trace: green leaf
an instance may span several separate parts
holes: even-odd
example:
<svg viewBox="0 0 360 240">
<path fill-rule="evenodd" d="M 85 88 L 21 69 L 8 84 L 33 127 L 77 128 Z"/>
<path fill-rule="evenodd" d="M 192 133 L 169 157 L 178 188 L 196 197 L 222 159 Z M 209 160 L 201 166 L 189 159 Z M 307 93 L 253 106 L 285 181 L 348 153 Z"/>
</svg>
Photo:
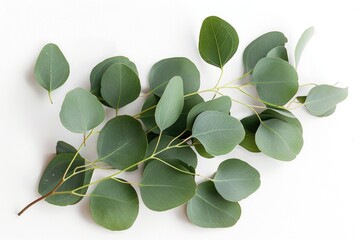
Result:
<svg viewBox="0 0 360 240">
<path fill-rule="evenodd" d="M 113 179 L 108 179 L 99 183 L 96 187 L 92 193 L 90 197 L 90 206 L 91 214 L 95 222 L 105 228 L 111 230 L 115 231 L 124 230 L 130 228 L 133 224 L 137 217 L 139 209 L 139 202 L 137 194 L 133 187 L 129 184 L 121 183 L 126 181 L 119 179 L 118 180 Z"/>
<path fill-rule="evenodd" d="M 236 119 L 227 114 L 219 112 L 213 111 L 206 111 L 200 114 L 199 114 L 194 123 L 192 130 L 192 136 L 201 142 L 207 152 L 212 155 L 216 156 L 226 154 L 232 151 L 243 139 L 245 135 L 244 129 L 241 123 Z"/>
<path fill-rule="evenodd" d="M 347 98 L 348 92 L 348 88 L 341 88 L 328 85 L 318 85 L 311 89 L 304 103 L 307 109 L 312 115 L 321 117 L 326 116 L 333 113 L 337 104 L 343 101 Z"/>
<path fill-rule="evenodd" d="M 157 105 L 155 112 L 155 120 L 160 130 L 162 131 L 174 124 L 179 117 L 183 109 L 184 103 L 183 81 L 182 81 L 181 77 L 175 76 L 169 82 L 164 92 Z"/>
<path fill-rule="evenodd" d="M 197 116 L 201 113 L 205 111 L 209 111 L 211 110 L 225 113 L 229 113 L 230 111 L 231 106 L 232 102 L 229 96 L 222 96 L 220 97 L 206 102 L 200 103 L 191 109 L 187 116 L 187 126 L 190 130 Z"/>
<path fill-rule="evenodd" d="M 196 184 L 193 175 L 187 174 L 174 169 L 158 161 L 150 161 L 147 165 L 144 171 L 140 186 L 141 195 L 144 203 L 149 209 L 157 211 L 163 211 L 171 209 L 181 205 L 190 200 L 195 195 Z M 186 168 L 179 165 L 178 168 L 182 167 L 182 170 L 188 171 Z"/>
<path fill-rule="evenodd" d="M 293 126 L 297 128 L 300 133 L 302 134 L 303 132 L 302 126 L 299 120 L 289 111 L 285 110 L 271 109 L 267 109 L 260 114 L 260 116 L 263 121 L 271 119 L 278 119 L 288 123 Z"/>
<path fill-rule="evenodd" d="M 297 126 L 294 125 L 279 119 L 270 119 L 262 122 L 257 131 L 255 137 L 256 144 L 261 151 L 265 154 L 271 157 L 279 160 L 288 161 L 293 160 L 297 155 L 300 151 L 303 145 L 303 141 L 302 134 L 299 130 Z"/>
<path fill-rule="evenodd" d="M 310 40 L 313 37 L 314 33 L 314 27 L 308 27 L 303 33 L 298 42 L 296 46 L 295 53 L 295 66 L 297 67 L 300 61 L 301 56 L 303 52 L 303 51 Z"/>
<path fill-rule="evenodd" d="M 187 117 L 190 110 L 198 104 L 204 102 L 203 98 L 200 95 L 196 94 L 195 95 L 184 98 L 184 106 L 182 111 L 179 117 L 175 123 L 167 129 L 165 129 L 163 133 L 166 135 L 177 136 L 183 132 L 187 127 Z M 141 113 L 140 118 L 148 130 L 159 135 L 160 131 L 156 124 L 155 119 L 155 108 L 159 100 L 159 98 L 154 95 L 150 95 L 143 105 L 142 110 L 143 111 L 152 107 L 153 108 L 145 112 Z M 184 136 L 187 134 L 183 135 Z"/>
<path fill-rule="evenodd" d="M 101 104 L 96 97 L 91 94 L 87 91 L 81 88 L 77 88 L 67 93 L 63 102 L 60 113 L 60 118 L 61 122 L 65 128 L 72 132 L 79 133 L 83 133 L 96 127 L 101 123 L 102 123 L 105 117 L 105 112 Z"/>
<path fill-rule="evenodd" d="M 158 62 L 151 68 L 149 76 L 150 89 L 154 92 L 155 95 L 160 96 L 162 95 L 170 79 L 176 76 L 182 77 L 183 82 L 184 95 L 191 93 L 198 92 L 200 85 L 200 74 L 195 64 L 188 59 L 183 57 L 177 57 L 173 58 L 164 59 Z"/>
<path fill-rule="evenodd" d="M 101 131 L 98 138 L 97 145 L 98 158 L 117 169 L 125 169 L 135 164 L 143 159 L 146 153 L 147 147 L 147 139 L 140 122 L 129 116 L 125 115 L 116 117 L 107 122 Z"/>
<path fill-rule="evenodd" d="M 246 72 L 248 72 L 252 70 L 260 59 L 265 58 L 269 51 L 278 46 L 284 46 L 287 41 L 287 39 L 284 35 L 283 33 L 274 31 L 275 32 L 269 32 L 265 34 L 262 35 L 251 42 L 245 49 L 243 54 L 244 70 Z"/>
<path fill-rule="evenodd" d="M 140 81 L 138 76 L 131 68 L 124 64 L 120 63 L 115 63 L 108 68 L 103 75 L 101 82 L 101 94 L 104 100 L 113 108 L 118 109 L 132 102 L 137 99 L 139 95 L 141 90 Z"/>
<path fill-rule="evenodd" d="M 161 151 L 163 151 L 155 156 L 159 158 L 170 163 L 175 160 L 179 160 L 185 163 L 185 164 L 194 168 L 196 168 L 197 164 L 197 156 L 190 146 L 184 147 L 188 144 L 185 143 L 181 145 L 183 147 L 179 148 L 171 148 L 167 150 L 165 150 L 171 141 L 172 141 L 171 146 L 173 146 L 181 143 L 182 142 L 179 138 L 174 140 L 174 138 L 170 136 L 162 135 L 159 143 L 157 148 L 157 152 Z M 155 149 L 155 147 L 158 141 L 158 137 L 155 137 L 149 144 L 147 152 L 146 157 L 150 157 L 153 153 Z"/>
<path fill-rule="evenodd" d="M 214 181 L 215 187 L 219 194 L 225 199 L 229 201 L 236 202 L 246 198 L 258 189 L 260 185 L 260 175 L 258 171 L 247 163 L 242 161 L 238 159 L 229 159 L 224 161 L 220 164 L 216 173 L 214 177 Z"/>
<path fill-rule="evenodd" d="M 59 184 L 63 177 L 68 166 L 76 154 L 72 153 L 61 153 L 56 155 L 50 162 L 46 168 L 40 180 L 38 188 L 39 193 L 43 196 L 54 190 L 55 187 Z M 92 175 L 92 171 L 88 171 L 79 173 L 65 181 L 57 190 L 56 192 L 69 191 L 75 190 L 76 188 L 80 187 L 89 183 Z M 69 194 L 60 194 L 58 195 L 52 195 L 46 198 L 46 201 L 54 205 L 63 206 L 76 204 L 78 202 L 83 198 L 80 196 Z M 83 170 L 85 161 L 80 155 L 77 155 L 66 176 L 67 177 L 71 175 L 75 171 L 73 170 L 79 171 Z M 83 189 L 77 193 L 85 194 L 87 189 Z"/>
<path fill-rule="evenodd" d="M 255 86 L 256 84 L 256 89 L 260 97 L 265 103 L 269 103 L 275 105 L 281 106 L 285 104 L 294 97 L 298 89 L 298 76 L 296 70 L 287 62 L 281 59 L 277 58 L 269 58 L 267 57 L 260 60 L 256 65 L 253 71 L 252 77 L 253 75 L 252 81 Z"/>
<path fill-rule="evenodd" d="M 214 183 L 207 181 L 198 185 L 196 195 L 191 199 L 187 205 L 187 215 L 190 222 L 201 227 L 210 228 L 221 228 L 230 227 L 236 224 L 240 217 L 241 213 L 241 209 L 239 203 L 231 202 L 226 200 L 219 195 L 215 188 Z"/>
<path fill-rule="evenodd" d="M 90 76 L 91 89 L 91 93 L 95 95 L 101 102 L 107 106 L 109 105 L 103 100 L 103 99 L 101 95 L 101 82 L 103 75 L 108 68 L 112 65 L 116 63 L 121 63 L 131 68 L 138 76 L 138 72 L 135 64 L 128 59 L 127 57 L 121 56 L 116 56 L 114 57 L 108 58 L 96 65 L 92 70 Z"/>
<path fill-rule="evenodd" d="M 41 51 L 37 59 L 34 70 L 35 78 L 39 85 L 48 91 L 50 96 L 51 91 L 52 91 L 63 85 L 68 78 L 70 71 L 69 63 L 67 61 L 65 57 L 61 51 L 58 46 L 52 43 L 49 43 L 44 46 Z"/>
<path fill-rule="evenodd" d="M 56 147 L 56 154 L 65 153 L 76 153 L 77 151 L 78 150 L 71 145 L 63 141 L 58 141 Z"/>
<path fill-rule="evenodd" d="M 288 58 L 287 49 L 285 47 L 281 46 L 278 46 L 274 48 L 267 53 L 266 57 L 270 57 L 279 58 L 284 60 L 288 62 Z"/>
<path fill-rule="evenodd" d="M 225 64 L 229 61 L 236 52 L 239 44 L 239 40 L 238 35 L 236 31 L 229 23 L 218 17 L 214 16 L 210 16 L 205 19 L 202 24 L 200 32 L 199 43 L 199 50 L 200 54 L 204 61 L 219 68 L 223 68 Z"/>
<path fill-rule="evenodd" d="M 255 140 L 255 135 L 258 128 L 260 124 L 260 121 L 257 115 L 255 114 L 250 116 L 249 116 L 241 120 L 241 122 L 244 128 L 245 132 L 245 136 L 243 140 L 239 145 L 243 147 L 248 151 L 256 153 L 261 152 L 257 146 Z"/>
<path fill-rule="evenodd" d="M 301 103 L 305 103 L 306 99 L 307 96 L 299 96 L 295 98 Z"/>
</svg>

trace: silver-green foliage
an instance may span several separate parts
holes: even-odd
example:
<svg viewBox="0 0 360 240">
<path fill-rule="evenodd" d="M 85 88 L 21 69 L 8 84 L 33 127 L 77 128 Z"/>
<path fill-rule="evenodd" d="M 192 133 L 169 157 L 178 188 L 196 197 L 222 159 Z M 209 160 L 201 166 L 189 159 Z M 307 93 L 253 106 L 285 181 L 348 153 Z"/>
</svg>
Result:
<svg viewBox="0 0 360 240">
<path fill-rule="evenodd" d="M 185 57 L 176 57 L 160 60 L 150 69 L 149 80 L 150 92 L 146 93 L 140 113 L 130 116 L 118 110 L 138 98 L 141 90 L 139 75 L 135 64 L 126 57 L 118 56 L 106 59 L 95 66 L 90 75 L 91 91 L 77 88 L 67 93 L 63 102 L 60 113 L 60 121 L 69 131 L 83 134 L 84 140 L 77 149 L 62 140 L 57 143 L 55 156 L 46 167 L 39 184 L 40 197 L 23 209 L 19 215 L 35 203 L 44 199 L 49 203 L 62 206 L 72 205 L 89 196 L 91 215 L 96 223 L 109 230 L 124 230 L 130 228 L 136 220 L 139 210 L 139 193 L 146 207 L 155 211 L 165 211 L 186 204 L 188 218 L 191 223 L 206 228 L 230 227 L 237 223 L 241 214 L 240 201 L 254 193 L 260 187 L 260 173 L 246 162 L 236 158 L 227 159 L 221 162 L 213 176 L 204 176 L 197 170 L 198 160 L 205 164 L 216 156 L 228 154 L 239 145 L 251 152 L 264 154 L 272 158 L 283 161 L 294 160 L 301 150 L 304 142 L 301 123 L 291 111 L 294 105 L 303 106 L 313 115 L 323 117 L 333 114 L 338 104 L 346 99 L 349 89 L 326 85 L 315 85 L 306 96 L 296 96 L 300 86 L 298 74 L 288 57 L 287 39 L 283 33 L 276 31 L 269 32 L 258 37 L 245 48 L 243 55 L 245 74 L 221 86 L 224 67 L 237 51 L 239 43 L 237 32 L 229 23 L 218 17 L 212 16 L 205 19 L 201 27 L 199 41 L 199 53 L 205 62 L 220 68 L 221 74 L 214 87 L 200 91 L 200 74 L 194 63 Z M 41 51 L 35 67 L 35 76 L 38 82 L 50 92 L 64 83 L 68 75 L 69 65 L 56 45 L 50 43 Z M 97 134 L 97 159 L 84 159 L 80 154 L 88 139 Z M 297 67 L 305 46 L 313 34 L 313 27 L 304 32 L 295 49 L 295 63 Z M 128 181 L 119 176 L 126 171 L 140 171 L 141 181 Z M 224 89 L 231 89 L 251 98 L 251 103 L 241 102 L 235 93 L 225 97 Z M 239 119 L 245 112 L 236 113 L 233 103 L 239 103 L 252 111 L 252 115 Z M 110 118 L 101 129 L 95 129 L 105 120 L 105 111 L 102 105 L 115 109 L 116 118 L 112 112 L 106 116 Z M 213 98 L 205 100 L 199 95 L 204 92 L 213 92 Z M 104 170 L 97 178 L 91 181 L 94 170 Z M 91 185 L 95 187 L 91 193 L 86 192 Z M 197 153 L 201 156 L 209 160 L 198 159 Z M 254 94 L 247 89 L 252 87 Z"/>
</svg>

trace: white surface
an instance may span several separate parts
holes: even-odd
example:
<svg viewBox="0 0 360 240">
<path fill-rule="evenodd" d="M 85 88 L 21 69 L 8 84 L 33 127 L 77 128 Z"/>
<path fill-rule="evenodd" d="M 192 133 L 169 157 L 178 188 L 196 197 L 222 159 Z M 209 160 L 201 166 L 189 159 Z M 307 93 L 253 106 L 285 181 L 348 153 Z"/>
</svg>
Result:
<svg viewBox="0 0 360 240">
<path fill-rule="evenodd" d="M 360 239 L 359 218 L 360 214 L 359 167 L 358 149 L 360 145 L 358 121 L 354 114 L 358 111 L 359 93 L 359 7 L 352 1 L 185 1 L 127 1 L 113 0 L 61 1 L 35 0 L 29 1 L 1 0 L 0 18 L 1 114 L 1 162 L 0 239 L 71 239 L 80 236 L 84 239 L 265 239 L 273 240 L 334 239 Z M 297 40 L 304 29 L 314 24 L 317 33 L 304 53 L 298 70 L 302 83 L 312 82 L 333 84 L 339 81 L 339 86 L 350 86 L 349 100 L 339 106 L 335 114 L 330 117 L 322 119 L 309 116 L 304 110 L 299 109 L 294 112 L 303 122 L 305 143 L 303 150 L 295 161 L 287 163 L 248 153 L 239 148 L 232 155 L 246 160 L 260 171 L 262 178 L 262 185 L 256 193 L 241 203 L 243 212 L 240 220 L 234 227 L 226 229 L 202 229 L 187 222 L 183 208 L 161 213 L 150 211 L 141 203 L 138 219 L 130 230 L 119 232 L 111 232 L 96 225 L 90 217 L 86 200 L 78 205 L 62 208 L 41 202 L 19 218 L 16 214 L 25 204 L 37 197 L 37 183 L 57 141 L 61 139 L 78 146 L 82 138 L 65 130 L 59 121 L 58 114 L 65 93 L 71 89 L 79 86 L 89 88 L 89 75 L 92 68 L 103 59 L 115 55 L 125 55 L 136 63 L 145 89 L 148 85 L 147 76 L 152 64 L 163 58 L 175 56 L 186 56 L 196 63 L 202 75 L 202 89 L 215 84 L 219 73 L 217 69 L 203 62 L 197 52 L 197 39 L 202 20 L 208 15 L 217 15 L 227 20 L 237 29 L 240 39 L 240 49 L 225 68 L 224 81 L 230 80 L 238 76 L 242 69 L 241 57 L 244 47 L 255 37 L 269 30 L 281 30 L 289 37 L 288 49 L 293 50 Z M 67 84 L 53 92 L 54 105 L 50 105 L 45 91 L 36 84 L 32 74 L 35 60 L 42 46 L 48 42 L 58 43 L 71 65 L 71 74 Z M 209 174 L 215 170 L 218 160 L 200 160 L 200 173 Z M 96 158 L 95 150 L 89 149 L 96 143 L 94 138 L 84 154 L 92 159 Z M 140 101 L 121 111 L 135 113 L 139 108 Z M 249 113 L 246 109 L 235 107 L 234 114 L 239 117 Z"/>
</svg>

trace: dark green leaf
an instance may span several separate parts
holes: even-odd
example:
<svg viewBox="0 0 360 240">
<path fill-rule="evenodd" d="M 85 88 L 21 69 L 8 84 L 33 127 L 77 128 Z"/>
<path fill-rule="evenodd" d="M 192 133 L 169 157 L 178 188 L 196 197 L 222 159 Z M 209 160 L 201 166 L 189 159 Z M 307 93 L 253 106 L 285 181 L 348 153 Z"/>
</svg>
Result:
<svg viewBox="0 0 360 240">
<path fill-rule="evenodd" d="M 118 109 L 128 104 L 137 99 L 139 95 L 141 90 L 140 81 L 137 74 L 129 67 L 127 65 L 120 63 L 115 63 L 108 68 L 103 75 L 101 82 L 101 95 L 104 100 L 113 108 Z"/>
<path fill-rule="evenodd" d="M 187 116 L 187 126 L 190 130 L 197 116 L 201 113 L 205 111 L 211 111 L 209 110 L 216 111 L 225 113 L 229 113 L 230 111 L 231 106 L 232 102 L 229 96 L 222 96 L 220 97 L 206 102 L 200 103 L 191 109 Z"/>
<path fill-rule="evenodd" d="M 219 112 L 213 111 L 205 111 L 197 116 L 192 129 L 192 136 L 201 142 L 207 152 L 212 155 L 216 156 L 226 154 L 232 151 L 243 139 L 245 135 L 244 129 L 242 125 L 238 120 L 227 114 Z"/>
<path fill-rule="evenodd" d="M 174 169 L 158 161 L 152 161 L 146 165 L 140 185 L 140 191 L 144 204 L 150 209 L 157 211 L 163 211 L 171 209 L 181 205 L 190 200 L 195 195 L 196 184 L 193 175 L 187 174 Z M 179 165 L 175 167 L 182 168 L 183 171 L 189 171 L 184 167 Z"/>
<path fill-rule="evenodd" d="M 63 141 L 58 141 L 56 147 L 56 154 L 65 153 L 76 153 L 77 151 L 77 149 L 76 149 L 71 145 Z"/>
<path fill-rule="evenodd" d="M 244 147 L 246 149 L 251 152 L 258 153 L 256 152 L 261 152 L 257 146 L 255 140 L 255 135 L 258 128 L 260 124 L 260 121 L 257 115 L 255 114 L 241 120 L 241 124 L 242 123 L 245 130 L 245 136 L 243 140 L 240 144 L 240 146 Z"/>
<path fill-rule="evenodd" d="M 195 196 L 191 199 L 187 205 L 187 215 L 191 223 L 192 223 L 201 227 L 210 228 L 221 228 L 230 227 L 236 224 L 240 217 L 241 213 L 241 209 L 238 203 L 228 201 L 223 198 L 219 194 L 216 190 L 213 182 L 207 181 L 199 184 Z"/>
<path fill-rule="evenodd" d="M 194 143 L 195 149 L 202 157 L 210 159 L 215 157 L 207 152 L 206 151 L 204 147 L 198 140 L 194 139 L 195 140 Z"/>
<path fill-rule="evenodd" d="M 156 124 L 155 117 L 155 112 L 156 106 L 159 101 L 159 97 L 158 97 L 155 95 L 150 95 L 145 101 L 142 107 L 140 117 L 141 120 L 144 124 L 147 129 L 157 134 L 160 132 Z"/>
<path fill-rule="evenodd" d="M 35 66 L 34 72 L 36 81 L 45 89 L 50 93 L 52 91 L 63 85 L 69 76 L 70 70 L 69 64 L 61 51 L 58 46 L 52 43 L 49 43 L 43 47 L 37 59 Z"/>
<path fill-rule="evenodd" d="M 100 92 L 101 88 L 101 80 L 103 75 L 108 68 L 112 65 L 116 63 L 120 63 L 124 64 L 130 68 L 138 75 L 138 72 L 135 64 L 128 59 L 127 57 L 121 56 L 116 56 L 107 59 L 96 65 L 92 70 L 90 76 L 91 89 L 91 93 L 93 94 L 106 105 L 108 106 L 108 105 L 103 99 Z"/>
<path fill-rule="evenodd" d="M 175 76 L 169 82 L 165 90 L 156 107 L 155 114 L 155 120 L 160 130 L 162 131 L 174 124 L 179 117 L 183 109 L 184 103 L 183 82 L 181 77 Z"/>
<path fill-rule="evenodd" d="M 162 152 L 155 156 L 159 158 L 170 163 L 174 160 L 180 160 L 186 164 L 186 165 L 191 166 L 196 169 L 197 163 L 197 156 L 190 146 L 186 147 L 186 143 L 182 144 L 180 148 L 171 148 L 167 150 L 163 151 L 164 149 L 166 149 L 170 142 L 172 141 L 171 146 L 173 146 L 181 143 L 182 141 L 178 139 L 174 140 L 174 138 L 170 136 L 162 135 L 159 143 L 157 148 L 157 152 L 162 151 Z M 147 152 L 146 157 L 148 157 L 152 155 L 155 149 L 155 147 L 158 141 L 158 137 L 154 138 L 149 144 Z"/>
<path fill-rule="evenodd" d="M 255 138 L 256 144 L 261 151 L 265 154 L 271 157 L 279 160 L 288 161 L 293 160 L 297 155 L 300 151 L 303 145 L 303 141 L 302 134 L 299 130 L 298 127 L 294 125 L 279 119 L 269 119 L 261 123 L 256 133 Z"/>
<path fill-rule="evenodd" d="M 307 96 L 299 96 L 295 98 L 301 103 L 305 103 L 306 99 Z"/>
<path fill-rule="evenodd" d="M 147 139 L 140 122 L 129 116 L 123 115 L 125 116 L 119 116 L 107 122 L 99 134 L 97 145 L 97 150 L 99 158 L 116 169 L 125 169 L 135 164 L 143 159 L 146 153 L 147 147 Z"/>
<path fill-rule="evenodd" d="M 68 166 L 76 154 L 72 153 L 60 153 L 55 156 L 48 165 L 45 170 L 43 174 L 39 183 L 38 190 L 41 195 L 45 195 L 54 190 L 55 187 L 59 184 L 63 177 Z M 77 188 L 89 183 L 91 178 L 92 171 L 88 171 L 79 173 L 65 181 L 57 190 L 56 192 L 69 191 L 75 190 Z M 50 204 L 62 206 L 77 204 L 83 197 L 71 194 L 59 194 L 57 195 L 52 195 L 46 198 L 46 201 L 50 203 Z M 68 172 L 66 177 L 70 176 L 76 168 L 76 171 L 80 171 L 84 169 L 84 163 L 85 161 L 79 154 L 75 159 Z M 83 189 L 77 193 L 85 194 L 86 190 L 87 189 Z"/>
<path fill-rule="evenodd" d="M 282 46 L 278 46 L 276 47 L 271 50 L 270 50 L 266 56 L 267 57 L 271 57 L 283 59 L 283 60 L 288 61 L 288 56 L 286 48 Z"/>
<path fill-rule="evenodd" d="M 259 188 L 260 184 L 260 175 L 258 171 L 247 163 L 242 161 L 238 159 L 229 159 L 224 161 L 220 164 L 216 173 L 214 177 L 214 182 L 216 189 L 221 196 L 225 199 L 229 201 L 236 202 L 241 200 L 249 196 Z"/>
<path fill-rule="evenodd" d="M 314 33 L 314 27 L 310 27 L 304 31 L 298 42 L 296 46 L 295 53 L 295 63 L 296 67 L 297 67 L 300 61 L 301 56 L 307 44 L 312 37 L 313 37 Z"/>
<path fill-rule="evenodd" d="M 229 23 L 218 17 L 214 16 L 210 16 L 205 19 L 202 24 L 200 32 L 199 43 L 199 50 L 200 54 L 204 61 L 219 68 L 223 68 L 225 64 L 229 61 L 236 52 L 239 44 L 239 39 L 236 31 Z"/>
<path fill-rule="evenodd" d="M 90 130 L 102 123 L 105 117 L 105 112 L 101 104 L 96 97 L 91 94 L 87 91 L 81 88 L 77 88 L 67 93 L 63 102 L 60 113 L 60 118 L 61 122 L 65 128 L 72 132 L 79 133 L 86 133 L 86 131 Z"/>
<path fill-rule="evenodd" d="M 178 57 L 174 58 L 164 59 L 155 64 L 150 71 L 149 78 L 150 87 L 154 94 L 158 96 L 162 95 L 169 80 L 175 76 L 179 76 L 183 79 L 183 84 L 184 94 L 194 93 L 199 90 L 200 84 L 200 74 L 195 64 L 188 59 L 183 57 Z"/>
<path fill-rule="evenodd" d="M 130 228 L 133 224 L 137 217 L 139 209 L 139 203 L 137 194 L 133 187 L 129 184 L 121 183 L 125 181 L 121 179 L 118 181 L 114 179 L 107 179 L 107 180 L 100 182 L 94 190 L 90 197 L 90 206 L 91 214 L 95 222 L 100 225 L 107 229 L 115 231 L 124 230 Z"/>
<path fill-rule="evenodd" d="M 347 98 L 348 92 L 348 88 L 341 88 L 328 85 L 318 85 L 311 89 L 308 95 L 304 104 L 308 110 L 312 115 L 321 117 L 326 116 L 333 113 L 337 104 L 343 101 Z"/>
<path fill-rule="evenodd" d="M 253 71 L 253 76 L 252 81 L 255 86 L 256 84 L 256 89 L 261 99 L 267 103 L 276 105 L 281 106 L 285 104 L 294 97 L 298 89 L 298 76 L 296 70 L 287 62 L 281 59 L 277 58 L 269 58 L 267 57 L 260 60 L 256 65 Z"/>
<path fill-rule="evenodd" d="M 245 72 L 248 72 L 252 70 L 260 59 L 265 58 L 269 51 L 278 46 L 284 46 L 287 41 L 287 39 L 284 35 L 283 33 L 274 31 L 275 32 L 269 32 L 260 36 L 250 43 L 245 49 L 243 55 L 243 59 Z"/>
</svg>

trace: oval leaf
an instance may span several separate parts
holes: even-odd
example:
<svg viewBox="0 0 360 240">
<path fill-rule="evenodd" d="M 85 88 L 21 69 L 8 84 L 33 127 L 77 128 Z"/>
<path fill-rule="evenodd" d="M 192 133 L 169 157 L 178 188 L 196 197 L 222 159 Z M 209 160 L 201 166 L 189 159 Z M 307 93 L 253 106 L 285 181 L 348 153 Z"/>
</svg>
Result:
<svg viewBox="0 0 360 240">
<path fill-rule="evenodd" d="M 34 70 L 35 78 L 39 85 L 40 85 L 50 93 L 54 90 L 63 85 L 68 78 L 70 71 L 69 63 L 67 61 L 65 57 L 61 51 L 58 46 L 52 43 L 49 43 L 44 46 L 41 51 L 37 59 Z"/>
<path fill-rule="evenodd" d="M 236 119 L 227 114 L 219 112 L 213 111 L 206 111 L 200 114 L 199 114 L 194 123 L 192 130 L 192 137 L 193 137 L 199 140 L 209 154 L 216 156 L 226 154 L 232 151 L 243 139 L 245 135 L 244 129 L 241 123 Z"/>
<path fill-rule="evenodd" d="M 85 90 L 80 88 L 77 88 L 67 93 L 63 102 L 60 113 L 60 118 L 61 122 L 65 128 L 72 132 L 79 133 L 86 133 L 86 131 L 90 130 L 102 123 L 105 117 L 105 112 L 101 104 L 97 99 L 97 98 Z"/>
<path fill-rule="evenodd" d="M 101 80 L 103 75 L 108 68 L 112 65 L 116 63 L 121 63 L 131 68 L 138 76 L 138 72 L 135 64 L 128 59 L 127 57 L 121 56 L 116 56 L 114 57 L 108 58 L 103 61 L 95 66 L 92 70 L 90 76 L 91 89 L 91 93 L 95 95 L 101 102 L 107 106 L 109 105 L 103 100 L 103 99 L 101 95 Z"/>
<path fill-rule="evenodd" d="M 250 116 L 249 116 L 241 120 L 241 122 L 244 128 L 245 132 L 245 136 L 243 140 L 239 145 L 243 147 L 248 151 L 256 153 L 261 152 L 257 146 L 255 140 L 255 135 L 258 128 L 260 124 L 260 121 L 257 115 L 255 114 Z"/>
<path fill-rule="evenodd" d="M 115 231 L 124 230 L 130 228 L 133 224 L 137 217 L 139 209 L 139 203 L 137 194 L 133 187 L 129 184 L 122 183 L 125 180 L 119 179 L 121 182 L 117 181 L 114 179 L 108 179 L 101 182 L 96 186 L 90 197 L 90 206 L 91 214 L 95 222 L 100 225 L 107 229 Z"/>
<path fill-rule="evenodd" d="M 196 184 L 193 176 L 179 171 L 158 161 L 150 161 L 147 165 L 144 171 L 140 186 L 140 191 L 144 204 L 150 209 L 157 211 L 163 211 L 171 209 L 181 205 L 190 200 L 195 195 Z M 185 168 L 183 168 L 184 171 L 189 171 Z M 179 164 L 178 168 L 182 166 Z"/>
<path fill-rule="evenodd" d="M 205 111 L 211 111 L 209 110 L 216 111 L 225 113 L 229 113 L 232 103 L 230 97 L 226 96 L 221 96 L 221 97 L 205 102 L 199 104 L 192 108 L 188 114 L 187 119 L 187 126 L 190 130 L 197 116 L 201 113 Z"/>
<path fill-rule="evenodd" d="M 104 100 L 113 108 L 118 109 L 132 102 L 137 99 L 139 95 L 141 90 L 140 81 L 137 74 L 129 67 L 127 65 L 120 63 L 115 63 L 108 68 L 103 75 L 101 82 L 101 95 Z"/>
<path fill-rule="evenodd" d="M 267 55 L 266 56 L 266 57 L 270 57 L 279 58 L 284 60 L 288 62 L 288 57 L 287 50 L 286 48 L 282 46 L 277 46 L 279 47 L 276 47 L 269 51 Z"/>
<path fill-rule="evenodd" d="M 147 145 L 147 139 L 140 122 L 129 116 L 123 115 L 125 116 L 119 116 L 107 122 L 101 131 L 98 138 L 97 145 L 98 158 L 117 169 L 125 169 L 135 164 L 143 159 L 146 153 Z"/>
<path fill-rule="evenodd" d="M 302 134 L 297 127 L 284 121 L 277 119 L 270 119 L 262 122 L 257 131 L 255 136 L 255 140 L 258 147 L 263 153 L 271 157 L 279 160 L 288 161 L 293 160 L 297 155 L 300 151 L 303 145 L 303 141 Z"/>
<path fill-rule="evenodd" d="M 200 85 L 200 74 L 195 64 L 188 59 L 183 57 L 176 57 L 172 58 L 164 59 L 158 62 L 151 68 L 149 76 L 149 80 L 150 88 L 154 93 L 155 95 L 160 96 L 162 95 L 170 79 L 171 79 L 175 76 L 180 76 L 183 81 L 183 87 L 185 95 L 191 93 L 198 92 Z"/>
<path fill-rule="evenodd" d="M 41 195 L 45 195 L 54 190 L 55 187 L 59 184 L 63 177 L 68 166 L 71 162 L 75 155 L 74 153 L 60 153 L 55 156 L 50 162 L 46 168 L 41 178 L 39 183 L 38 190 Z M 79 173 L 65 181 L 55 192 L 70 191 L 74 190 L 79 187 L 80 187 L 89 183 L 92 175 L 92 171 L 91 170 Z M 69 194 L 61 194 L 57 195 L 52 195 L 44 199 L 51 204 L 61 206 L 71 205 L 75 204 L 83 198 L 80 196 Z M 85 160 L 79 155 L 77 155 L 68 172 L 66 176 L 70 176 L 76 168 L 76 171 L 80 171 L 84 170 L 84 166 Z M 83 189 L 77 193 L 85 194 L 87 189 Z"/>
<path fill-rule="evenodd" d="M 237 202 L 249 196 L 259 188 L 260 184 L 260 175 L 258 171 L 247 163 L 242 161 L 238 159 L 229 159 L 224 161 L 220 164 L 216 173 L 214 177 L 214 181 L 215 187 L 219 194 L 225 199 L 233 202 Z"/>
<path fill-rule="evenodd" d="M 187 205 L 187 215 L 190 222 L 201 227 L 210 228 L 221 228 L 230 227 L 236 224 L 240 217 L 241 213 L 241 209 L 238 203 L 228 201 L 221 197 L 215 188 L 214 183 L 208 181 L 202 183 L 198 185 L 196 195 L 191 199 Z"/>
<path fill-rule="evenodd" d="M 249 72 L 249 71 L 253 70 L 258 61 L 263 58 L 267 55 L 269 51 L 278 46 L 284 46 L 287 41 L 287 39 L 284 35 L 283 33 L 274 31 L 275 32 L 269 32 L 265 34 L 262 35 L 251 42 L 245 49 L 243 55 L 244 68 L 245 72 Z"/>
<path fill-rule="evenodd" d="M 205 19 L 202 24 L 200 32 L 199 43 L 199 50 L 200 54 L 204 61 L 219 68 L 223 68 L 225 64 L 229 61 L 236 52 L 239 44 L 239 40 L 238 35 L 236 31 L 229 23 L 218 17 L 214 16 L 210 16 Z"/>
<path fill-rule="evenodd" d="M 343 101 L 347 98 L 348 92 L 348 88 L 340 88 L 328 85 L 318 85 L 311 89 L 304 103 L 307 109 L 312 115 L 321 117 L 325 115 L 327 116 L 335 111 L 335 108 L 337 104 Z"/>
<path fill-rule="evenodd" d="M 182 81 L 181 77 L 175 76 L 169 82 L 164 92 L 157 105 L 155 112 L 155 120 L 161 132 L 162 131 L 174 124 L 179 117 L 183 109 L 184 103 L 183 81 Z"/>
<path fill-rule="evenodd" d="M 261 99 L 267 103 L 275 105 L 281 106 L 285 104 L 294 97 L 298 89 L 298 76 L 296 70 L 287 62 L 281 59 L 277 58 L 269 58 L 267 57 L 260 60 L 254 68 L 252 81 L 255 86 L 256 84 L 256 89 Z"/>
<path fill-rule="evenodd" d="M 171 163 L 171 161 L 180 160 L 185 163 L 185 164 L 194 168 L 196 168 L 197 164 L 197 156 L 190 146 L 186 146 L 186 143 L 182 144 L 180 148 L 176 147 L 177 148 L 172 148 L 165 150 L 168 146 L 171 141 L 171 146 L 172 146 L 176 145 L 182 142 L 179 138 L 174 140 L 174 138 L 170 136 L 162 135 L 159 143 L 157 148 L 157 152 L 162 151 L 158 154 L 155 156 L 167 162 Z M 155 137 L 149 144 L 147 152 L 146 157 L 150 157 L 153 153 L 157 144 L 158 140 L 158 137 Z"/>
<path fill-rule="evenodd" d="M 58 141 L 56 147 L 56 154 L 65 153 L 76 153 L 77 151 L 77 149 L 76 149 L 71 145 L 63 141 Z"/>
<path fill-rule="evenodd" d="M 304 31 L 299 40 L 296 46 L 295 51 L 295 66 L 297 67 L 300 61 L 301 56 L 303 52 L 303 51 L 310 40 L 313 37 L 314 33 L 314 27 L 310 27 Z"/>
</svg>

